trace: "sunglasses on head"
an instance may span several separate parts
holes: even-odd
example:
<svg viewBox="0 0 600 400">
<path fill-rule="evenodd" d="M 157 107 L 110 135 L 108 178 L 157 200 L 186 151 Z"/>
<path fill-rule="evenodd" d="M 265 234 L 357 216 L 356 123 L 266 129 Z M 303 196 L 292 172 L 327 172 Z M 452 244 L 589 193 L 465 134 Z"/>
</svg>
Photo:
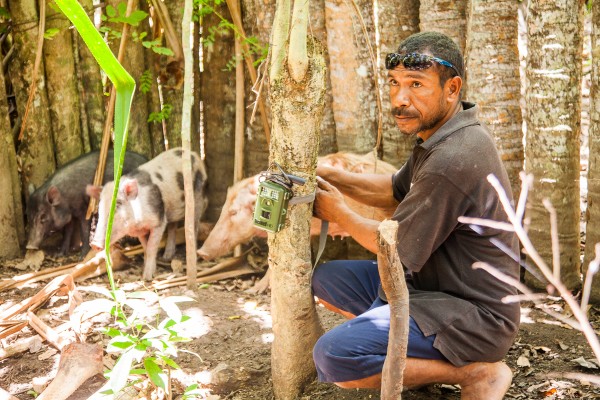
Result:
<svg viewBox="0 0 600 400">
<path fill-rule="evenodd" d="M 405 54 L 389 53 L 385 59 L 385 67 L 389 70 L 393 69 L 401 63 L 407 70 L 421 70 L 431 68 L 433 62 L 437 62 L 439 64 L 453 69 L 459 77 L 460 74 L 455 66 L 449 62 L 437 57 L 424 54 L 414 53 Z"/>
</svg>

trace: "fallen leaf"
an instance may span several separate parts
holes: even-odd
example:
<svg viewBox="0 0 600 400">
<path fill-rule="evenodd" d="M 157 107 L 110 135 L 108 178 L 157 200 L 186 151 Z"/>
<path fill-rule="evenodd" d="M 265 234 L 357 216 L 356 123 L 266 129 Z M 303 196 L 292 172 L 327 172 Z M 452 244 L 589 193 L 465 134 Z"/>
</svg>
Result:
<svg viewBox="0 0 600 400">
<path fill-rule="evenodd" d="M 598 369 L 598 364 L 597 366 L 594 362 L 590 361 L 587 360 L 582 357 L 577 358 L 570 361 L 572 362 L 575 362 L 581 366 L 588 369 Z"/>
<path fill-rule="evenodd" d="M 38 360 L 42 361 L 47 359 L 58 353 L 58 352 L 59 351 L 54 348 L 50 348 L 38 356 Z"/>
<path fill-rule="evenodd" d="M 524 356 L 520 356 L 517 361 L 517 365 L 520 367 L 529 367 L 531 366 L 530 362 L 528 358 Z"/>
<path fill-rule="evenodd" d="M 548 397 L 553 396 L 557 394 L 557 390 L 556 388 L 552 388 L 544 392 L 544 397 Z"/>
<path fill-rule="evenodd" d="M 566 350 L 569 349 L 569 346 L 564 344 L 562 341 L 557 340 L 557 342 L 559 346 L 562 350 Z"/>
<path fill-rule="evenodd" d="M 535 350 L 545 352 L 543 353 L 547 353 L 551 351 L 551 349 L 547 347 L 543 346 L 538 346 L 534 347 Z"/>
</svg>

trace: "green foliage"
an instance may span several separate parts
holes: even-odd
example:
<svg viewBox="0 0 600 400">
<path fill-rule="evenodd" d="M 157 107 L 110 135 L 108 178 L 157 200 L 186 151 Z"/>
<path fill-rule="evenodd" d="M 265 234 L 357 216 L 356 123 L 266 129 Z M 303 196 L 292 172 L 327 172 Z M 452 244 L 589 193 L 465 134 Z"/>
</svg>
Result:
<svg viewBox="0 0 600 400">
<path fill-rule="evenodd" d="M 150 91 L 151 88 L 154 82 L 152 74 L 150 70 L 145 70 L 140 78 L 139 82 L 140 84 L 140 91 L 144 94 L 145 94 Z"/>
<path fill-rule="evenodd" d="M 151 122 L 160 123 L 165 120 L 169 118 L 173 108 L 171 104 L 165 103 L 167 104 L 163 104 L 162 110 L 159 112 L 154 112 L 150 113 L 149 117 L 147 122 Z"/>
<path fill-rule="evenodd" d="M 187 297 L 175 296 L 160 299 L 156 293 L 150 292 L 138 292 L 127 294 L 120 290 L 113 293 L 103 293 L 110 299 L 118 299 L 118 301 L 95 300 L 94 308 L 111 313 L 115 319 L 114 325 L 104 329 L 103 333 L 111 338 L 106 349 L 107 353 L 118 355 L 118 359 L 113 369 L 107 374 L 109 380 L 105 386 L 105 393 L 115 394 L 122 390 L 128 383 L 135 382 L 140 375 L 148 378 L 157 386 L 168 392 L 168 375 L 165 371 L 180 368 L 173 358 L 177 357 L 177 345 L 182 342 L 190 341 L 185 336 L 185 325 L 196 322 L 181 313 L 178 304 L 195 300 Z M 153 325 L 140 316 L 146 314 L 148 309 L 148 303 L 157 303 L 167 316 L 163 320 Z"/>
<path fill-rule="evenodd" d="M 140 10 L 136 10 L 132 11 L 130 15 L 126 16 L 127 3 L 122 2 L 117 5 L 117 8 L 110 5 L 106 5 L 106 15 L 101 16 L 102 21 L 106 21 L 116 23 L 122 23 L 131 25 L 136 27 L 149 15 L 145 12 Z"/>
<path fill-rule="evenodd" d="M 194 21 L 198 21 L 212 14 L 216 15 L 221 20 L 217 26 L 210 26 L 202 39 L 203 45 L 208 48 L 214 44 L 218 36 L 226 35 L 230 31 L 234 33 L 236 37 L 246 42 L 249 48 L 249 55 L 255 57 L 254 66 L 258 65 L 266 59 L 269 49 L 267 44 L 262 44 L 255 36 L 247 37 L 242 34 L 231 21 L 228 20 L 217 11 L 218 7 L 225 3 L 225 0 L 194 0 Z M 227 62 L 226 70 L 232 70 L 238 62 L 242 62 L 234 57 Z"/>
<path fill-rule="evenodd" d="M 44 33 L 44 38 L 47 40 L 52 40 L 60 31 L 59 29 L 55 28 L 49 28 L 51 29 L 47 29 Z"/>
<path fill-rule="evenodd" d="M 9 19 L 11 18 L 10 14 L 6 8 L 2 7 L 0 7 L 0 18 Z"/>
<path fill-rule="evenodd" d="M 7 31 L 9 24 L 8 20 L 11 18 L 10 14 L 6 8 L 0 7 L 0 34 L 2 34 Z"/>
</svg>

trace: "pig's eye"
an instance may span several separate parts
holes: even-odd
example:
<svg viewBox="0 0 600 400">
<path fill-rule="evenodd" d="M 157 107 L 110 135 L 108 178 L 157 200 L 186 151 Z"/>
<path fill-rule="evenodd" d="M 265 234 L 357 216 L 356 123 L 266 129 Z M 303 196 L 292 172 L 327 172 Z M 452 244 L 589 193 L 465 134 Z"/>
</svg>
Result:
<svg viewBox="0 0 600 400">
<path fill-rule="evenodd" d="M 229 212 L 230 216 L 235 216 L 238 212 L 238 210 L 232 209 Z"/>
</svg>

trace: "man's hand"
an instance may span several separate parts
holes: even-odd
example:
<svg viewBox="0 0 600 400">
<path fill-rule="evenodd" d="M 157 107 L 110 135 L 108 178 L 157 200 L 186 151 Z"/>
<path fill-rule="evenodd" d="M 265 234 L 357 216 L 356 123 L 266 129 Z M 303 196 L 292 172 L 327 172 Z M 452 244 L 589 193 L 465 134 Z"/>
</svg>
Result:
<svg viewBox="0 0 600 400">
<path fill-rule="evenodd" d="M 313 214 L 318 218 L 332 222 L 336 222 L 345 215 L 345 212 L 348 208 L 340 191 L 321 177 L 317 176 L 317 187 L 315 200 L 313 208 Z"/>
</svg>

